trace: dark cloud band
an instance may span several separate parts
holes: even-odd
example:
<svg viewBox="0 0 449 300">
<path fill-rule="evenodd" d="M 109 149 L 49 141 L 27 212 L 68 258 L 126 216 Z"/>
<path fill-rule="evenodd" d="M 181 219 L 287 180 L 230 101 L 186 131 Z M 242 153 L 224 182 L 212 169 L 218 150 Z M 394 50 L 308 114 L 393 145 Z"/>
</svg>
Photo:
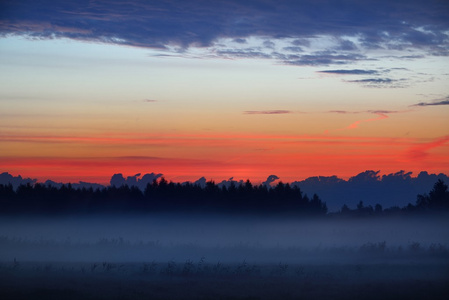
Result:
<svg viewBox="0 0 449 300">
<path fill-rule="evenodd" d="M 440 55 L 447 55 L 449 20 L 446 15 L 449 10 L 449 2 L 434 0 L 420 1 L 354 0 L 332 1 L 281 1 L 277 0 L 255 1 L 228 0 L 224 1 L 207 1 L 203 0 L 185 1 L 181 0 L 151 1 L 138 0 L 128 1 L 114 0 L 82 1 L 22 0 L 24 1 L 0 1 L 0 31 L 2 35 L 15 34 L 44 38 L 64 37 L 85 40 L 132 45 L 142 47 L 157 47 L 162 48 L 174 44 L 182 47 L 210 45 L 219 38 L 233 38 L 237 43 L 244 42 L 247 36 L 262 36 L 272 38 L 293 38 L 302 39 L 317 35 L 352 36 L 357 33 L 366 48 L 379 48 L 384 43 L 391 41 L 399 48 L 405 45 L 417 48 L 427 47 L 430 52 Z M 343 39 L 337 51 L 355 51 L 358 47 L 351 41 Z M 295 62 L 300 65 L 310 65 L 323 64 L 312 57 L 306 57 Z M 344 58 L 337 61 L 344 63 Z"/>
</svg>

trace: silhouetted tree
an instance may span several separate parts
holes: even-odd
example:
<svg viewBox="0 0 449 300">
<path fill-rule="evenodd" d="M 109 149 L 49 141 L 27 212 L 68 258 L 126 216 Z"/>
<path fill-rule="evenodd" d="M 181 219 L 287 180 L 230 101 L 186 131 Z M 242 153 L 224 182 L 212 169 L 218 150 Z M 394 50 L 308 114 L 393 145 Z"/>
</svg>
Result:
<svg viewBox="0 0 449 300">
<path fill-rule="evenodd" d="M 323 203 L 316 193 L 315 193 L 310 201 L 310 206 L 309 210 L 314 214 L 326 214 L 327 212 L 327 207 L 326 203 Z"/>
<path fill-rule="evenodd" d="M 376 214 L 381 214 L 383 210 L 382 205 L 381 205 L 377 203 L 375 206 L 374 210 Z"/>
<path fill-rule="evenodd" d="M 434 185 L 433 189 L 428 194 L 421 195 L 421 194 L 417 196 L 416 206 L 420 209 L 439 210 L 449 210 L 449 194 L 448 187 L 440 178 Z"/>
<path fill-rule="evenodd" d="M 351 211 L 349 207 L 345 204 L 344 204 L 341 209 L 340 212 L 343 214 L 349 214 Z"/>
<path fill-rule="evenodd" d="M 357 205 L 357 210 L 360 212 L 362 212 L 364 208 L 364 206 L 363 201 L 360 201 Z"/>
</svg>

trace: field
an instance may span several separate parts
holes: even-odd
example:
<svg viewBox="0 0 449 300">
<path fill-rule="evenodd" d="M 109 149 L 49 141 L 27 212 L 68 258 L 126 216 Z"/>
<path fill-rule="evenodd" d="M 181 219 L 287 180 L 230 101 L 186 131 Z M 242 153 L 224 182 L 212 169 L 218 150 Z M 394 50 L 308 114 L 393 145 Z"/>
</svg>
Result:
<svg viewBox="0 0 449 300">
<path fill-rule="evenodd" d="M 140 263 L 62 263 L 46 262 L 2 263 L 1 268 L 1 299 L 162 299 L 345 299 L 349 298 L 380 299 L 446 299 L 449 294 L 448 264 L 392 264 L 296 265 L 280 264 L 276 265 L 236 264 L 212 264 L 188 261 L 183 263 L 170 262 L 158 262 Z"/>
<path fill-rule="evenodd" d="M 446 218 L 434 219 L 326 220 L 295 220 L 255 218 L 188 217 L 187 216 L 101 217 L 62 219 L 3 219 L 0 231 L 0 299 L 7 299 L 345 299 L 349 298 L 358 299 L 447 299 L 449 295 L 449 273 L 448 222 Z"/>
</svg>

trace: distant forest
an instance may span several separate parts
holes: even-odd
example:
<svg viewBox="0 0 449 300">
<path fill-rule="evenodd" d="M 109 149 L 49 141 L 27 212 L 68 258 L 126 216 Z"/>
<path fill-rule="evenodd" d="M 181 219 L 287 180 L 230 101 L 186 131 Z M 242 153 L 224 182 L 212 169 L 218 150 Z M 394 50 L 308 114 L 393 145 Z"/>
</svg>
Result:
<svg viewBox="0 0 449 300">
<path fill-rule="evenodd" d="M 65 184 L 58 187 L 37 183 L 20 184 L 16 189 L 10 184 L 0 184 L 0 214 L 48 214 L 52 215 L 88 213 L 119 212 L 203 212 L 236 213 L 286 214 L 308 216 L 338 215 L 345 216 L 374 216 L 394 214 L 409 214 L 422 212 L 449 211 L 449 194 L 448 187 L 442 180 L 438 180 L 428 194 L 419 194 L 413 204 L 402 207 L 395 206 L 384 209 L 380 204 L 364 206 L 363 200 L 359 202 L 356 208 L 350 209 L 345 203 L 339 212 L 329 213 L 325 202 L 316 193 L 310 197 L 302 192 L 299 187 L 280 182 L 272 187 L 263 184 L 254 186 L 249 180 L 243 183 L 218 186 L 214 181 L 209 181 L 203 186 L 197 184 L 168 182 L 163 176 L 146 185 L 143 191 L 137 187 L 124 184 L 120 186 L 74 188 L 71 184 Z"/>
</svg>

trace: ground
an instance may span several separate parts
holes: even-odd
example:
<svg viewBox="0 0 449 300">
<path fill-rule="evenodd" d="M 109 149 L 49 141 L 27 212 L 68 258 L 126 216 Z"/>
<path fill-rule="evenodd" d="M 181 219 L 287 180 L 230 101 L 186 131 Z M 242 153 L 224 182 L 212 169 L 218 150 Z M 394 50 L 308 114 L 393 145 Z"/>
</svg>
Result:
<svg viewBox="0 0 449 300">
<path fill-rule="evenodd" d="M 76 263 L 48 262 L 12 262 L 0 263 L 0 299 L 7 299 L 197 299 L 386 299 L 449 299 L 449 264 L 433 263 L 424 264 L 411 262 L 398 264 L 340 264 L 308 265 L 268 264 L 260 265 L 243 262 L 235 264 L 229 263 L 224 264 L 186 261 L 179 263 L 173 261 L 163 262 L 116 263 L 104 262 Z"/>
</svg>

